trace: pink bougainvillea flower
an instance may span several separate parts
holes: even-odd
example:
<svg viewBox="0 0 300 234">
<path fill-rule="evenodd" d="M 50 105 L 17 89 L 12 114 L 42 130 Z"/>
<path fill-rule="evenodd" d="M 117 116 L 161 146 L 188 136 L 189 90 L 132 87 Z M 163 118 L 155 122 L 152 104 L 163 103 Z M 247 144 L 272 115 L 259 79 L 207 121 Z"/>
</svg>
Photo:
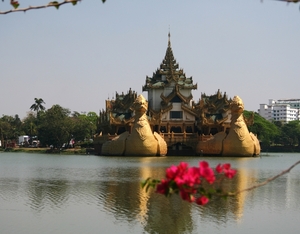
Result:
<svg viewBox="0 0 300 234">
<path fill-rule="evenodd" d="M 200 176 L 204 177 L 211 185 L 215 180 L 215 177 L 214 172 L 209 166 L 209 164 L 205 161 L 201 161 L 199 164 L 199 168 Z"/>
<path fill-rule="evenodd" d="M 230 179 L 234 177 L 236 173 L 236 170 L 230 169 L 225 171 L 224 172 L 225 176 Z"/>
<path fill-rule="evenodd" d="M 216 168 L 216 170 L 218 173 L 222 173 L 223 171 L 223 166 L 220 164 L 218 164 Z"/>
<path fill-rule="evenodd" d="M 236 173 L 236 170 L 232 169 L 231 170 L 231 165 L 228 163 L 222 165 L 220 164 L 218 164 L 216 168 L 216 170 L 219 174 L 220 173 L 224 172 L 224 175 L 228 178 L 230 179 L 234 177 Z"/>
<path fill-rule="evenodd" d="M 180 195 L 183 200 L 190 202 L 190 203 L 195 201 L 195 199 L 194 195 L 190 194 L 190 193 L 183 190 L 180 190 Z"/>
<path fill-rule="evenodd" d="M 223 163 L 223 168 L 224 170 L 228 170 L 231 169 L 231 165 L 229 163 L 225 163 L 224 165 Z"/>
<path fill-rule="evenodd" d="M 200 184 L 200 176 L 199 169 L 195 167 L 190 167 L 192 168 L 188 168 L 188 169 L 182 176 L 182 180 L 184 184 L 190 187 L 192 187 L 196 185 Z"/>
<path fill-rule="evenodd" d="M 200 205 L 204 205 L 208 203 L 209 201 L 209 200 L 206 196 L 202 196 L 196 199 L 196 204 Z"/>
<path fill-rule="evenodd" d="M 178 172 L 178 167 L 173 165 L 172 166 L 166 169 L 166 178 L 171 179 L 171 180 L 175 178 Z"/>
<path fill-rule="evenodd" d="M 165 180 L 161 180 L 161 183 L 156 186 L 156 193 L 158 193 L 166 195 L 169 190 L 169 181 L 164 179 Z"/>
<path fill-rule="evenodd" d="M 178 170 L 179 174 L 185 173 L 188 168 L 188 163 L 184 162 L 180 162 L 180 164 L 178 166 Z"/>
<path fill-rule="evenodd" d="M 185 185 L 185 181 L 183 177 L 181 176 L 179 176 L 174 179 L 174 180 L 178 187 L 180 188 L 184 186 Z"/>
<path fill-rule="evenodd" d="M 228 163 L 227 163 L 223 165 L 223 170 L 226 177 L 230 179 L 233 178 L 236 173 L 236 170 L 232 169 L 231 170 L 231 165 Z"/>
<path fill-rule="evenodd" d="M 204 178 L 212 187 L 216 179 L 214 170 L 209 166 L 208 162 L 204 161 L 199 162 L 199 167 L 189 167 L 186 162 L 180 162 L 178 166 L 173 165 L 166 169 L 166 178 L 162 180 L 156 184 L 156 192 L 167 196 L 174 193 L 179 194 L 182 199 L 189 202 L 195 202 L 199 205 L 204 205 L 209 202 L 209 198 L 201 194 L 205 194 L 206 188 L 202 187 L 201 184 Z M 230 179 L 234 177 L 236 173 L 236 170 L 232 169 L 230 164 L 226 163 L 227 164 L 218 164 L 215 170 L 219 174 L 223 173 L 225 177 Z"/>
<path fill-rule="evenodd" d="M 180 176 L 187 170 L 188 166 L 188 164 L 184 162 L 182 162 L 177 166 L 172 165 L 172 166 L 166 169 L 166 178 L 171 179 L 169 180 L 173 180 L 177 177 Z"/>
</svg>

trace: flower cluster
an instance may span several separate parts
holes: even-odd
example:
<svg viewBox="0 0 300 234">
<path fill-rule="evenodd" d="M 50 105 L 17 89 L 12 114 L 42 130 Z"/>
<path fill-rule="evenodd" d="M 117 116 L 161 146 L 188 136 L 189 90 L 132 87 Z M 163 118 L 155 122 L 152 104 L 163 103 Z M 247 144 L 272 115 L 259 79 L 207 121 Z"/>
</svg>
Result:
<svg viewBox="0 0 300 234">
<path fill-rule="evenodd" d="M 216 168 L 216 170 L 218 173 L 222 173 L 223 172 L 226 177 L 230 179 L 234 177 L 236 173 L 236 171 L 232 169 L 231 170 L 231 165 L 227 163 L 228 164 L 222 164 L 224 165 L 219 164 Z"/>
<path fill-rule="evenodd" d="M 180 195 L 183 200 L 190 202 L 194 202 L 200 205 L 205 205 L 209 200 L 214 193 L 218 193 L 216 189 L 205 189 L 204 184 L 213 185 L 216 180 L 216 176 L 214 171 L 205 160 L 199 163 L 199 167 L 189 167 L 187 163 L 182 162 L 177 166 L 172 166 L 166 169 L 166 177 L 161 180 L 150 180 L 150 178 L 147 179 L 142 186 L 147 186 L 146 189 L 150 186 L 156 188 L 155 192 L 162 194 L 166 196 L 176 193 Z M 222 174 L 229 179 L 233 178 L 237 171 L 232 169 L 230 164 L 218 164 L 215 170 L 218 174 Z"/>
</svg>

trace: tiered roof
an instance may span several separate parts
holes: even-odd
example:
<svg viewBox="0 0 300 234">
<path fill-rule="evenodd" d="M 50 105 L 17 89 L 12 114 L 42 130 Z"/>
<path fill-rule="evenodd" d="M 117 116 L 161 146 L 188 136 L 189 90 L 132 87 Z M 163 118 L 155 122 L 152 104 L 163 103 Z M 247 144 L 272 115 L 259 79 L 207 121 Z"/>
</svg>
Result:
<svg viewBox="0 0 300 234">
<path fill-rule="evenodd" d="M 116 95 L 115 99 L 110 100 L 106 100 L 106 110 L 102 110 L 99 115 L 98 128 L 104 133 L 109 132 L 111 128 L 109 126 L 115 125 L 118 126 L 125 126 L 129 123 L 133 121 L 133 111 L 131 107 L 137 97 L 137 93 L 134 91 L 130 90 L 125 95 L 123 92 L 119 95 L 116 91 Z"/>
<path fill-rule="evenodd" d="M 193 110 L 194 108 L 195 113 L 197 113 L 199 118 L 198 123 L 201 126 L 209 125 L 213 125 L 215 124 L 219 125 L 226 121 L 228 117 L 227 113 L 230 108 L 230 104 L 232 100 L 227 98 L 226 91 L 223 96 L 219 89 L 216 94 L 208 96 L 205 93 L 201 95 L 201 98 L 198 103 L 193 105 Z"/>
<path fill-rule="evenodd" d="M 207 96 L 205 93 L 201 95 L 201 98 L 205 107 L 209 113 L 223 113 L 228 111 L 230 107 L 230 104 L 232 100 L 227 97 L 226 93 L 225 91 L 223 96 L 219 89 L 216 94 Z"/>
<path fill-rule="evenodd" d="M 109 111 L 117 113 L 121 112 L 125 113 L 132 112 L 132 110 L 130 110 L 131 106 L 137 97 L 137 93 L 136 92 L 131 90 L 131 87 L 127 93 L 128 94 L 124 94 L 123 92 L 120 94 L 119 95 L 116 91 L 116 95 L 115 100 L 109 100 L 108 99 L 106 108 L 111 110 Z"/>
<path fill-rule="evenodd" d="M 184 72 L 183 73 L 183 69 L 179 69 L 179 65 L 174 57 L 173 52 L 171 47 L 170 34 L 169 32 L 168 37 L 169 37 L 168 41 L 168 45 L 165 56 L 159 68 L 154 72 L 152 77 L 146 77 L 146 83 L 143 87 L 143 91 L 148 91 L 152 89 L 161 89 L 165 87 L 171 85 L 169 84 L 174 83 L 179 86 L 180 89 L 197 89 L 197 83 L 195 86 L 193 83 L 192 77 L 187 78 Z"/>
</svg>

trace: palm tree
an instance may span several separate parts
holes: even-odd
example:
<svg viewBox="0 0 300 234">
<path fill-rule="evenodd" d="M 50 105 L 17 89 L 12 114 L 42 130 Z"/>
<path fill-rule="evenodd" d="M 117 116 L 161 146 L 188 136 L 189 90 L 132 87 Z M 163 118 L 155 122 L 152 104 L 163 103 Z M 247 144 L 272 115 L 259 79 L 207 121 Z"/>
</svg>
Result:
<svg viewBox="0 0 300 234">
<path fill-rule="evenodd" d="M 31 105 L 30 109 L 34 111 L 36 111 L 36 112 L 38 116 L 38 112 L 42 110 L 45 110 L 45 107 L 41 104 L 45 104 L 44 100 L 41 98 L 34 98 L 35 102 L 35 103 Z"/>
</svg>

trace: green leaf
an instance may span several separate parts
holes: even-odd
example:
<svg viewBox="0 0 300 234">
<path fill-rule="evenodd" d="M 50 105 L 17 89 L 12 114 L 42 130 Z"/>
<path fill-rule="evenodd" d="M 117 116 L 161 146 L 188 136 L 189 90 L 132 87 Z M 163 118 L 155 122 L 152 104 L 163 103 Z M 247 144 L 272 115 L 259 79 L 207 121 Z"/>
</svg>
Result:
<svg viewBox="0 0 300 234">
<path fill-rule="evenodd" d="M 141 187 L 143 188 L 149 183 L 150 177 L 148 178 L 144 181 L 141 182 Z"/>
<path fill-rule="evenodd" d="M 19 6 L 19 5 L 18 1 L 11 1 L 11 5 L 15 8 L 13 9 L 17 9 Z"/>
<path fill-rule="evenodd" d="M 148 182 L 145 189 L 147 193 L 150 187 L 152 188 L 155 188 L 156 184 L 150 182 L 149 184 Z"/>
<path fill-rule="evenodd" d="M 75 1 L 72 1 L 72 5 L 76 5 L 78 1 L 77 0 L 73 0 Z"/>
<path fill-rule="evenodd" d="M 215 194 L 217 192 L 216 189 L 212 188 L 209 188 L 207 192 L 211 194 Z"/>
<path fill-rule="evenodd" d="M 57 9 L 59 9 L 59 3 L 56 1 L 52 1 L 54 2 L 51 2 L 47 5 L 52 6 L 53 6 Z"/>
</svg>

